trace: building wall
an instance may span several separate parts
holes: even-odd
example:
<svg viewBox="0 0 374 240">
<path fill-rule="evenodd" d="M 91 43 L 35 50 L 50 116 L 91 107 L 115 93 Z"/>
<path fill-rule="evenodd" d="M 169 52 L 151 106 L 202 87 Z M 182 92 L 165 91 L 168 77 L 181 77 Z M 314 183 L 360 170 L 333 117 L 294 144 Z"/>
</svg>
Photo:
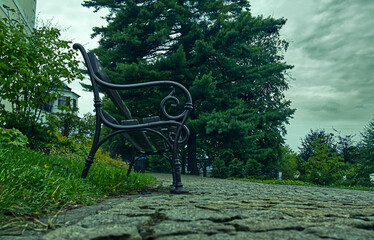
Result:
<svg viewBox="0 0 374 240">
<path fill-rule="evenodd" d="M 36 0 L 0 0 L 0 17 L 3 18 L 5 17 L 11 20 L 12 19 L 17 19 L 23 22 L 27 27 L 30 33 L 35 26 L 36 14 Z M 13 12 L 8 9 L 12 9 L 16 12 Z"/>
<path fill-rule="evenodd" d="M 52 113 L 56 113 L 60 112 L 59 107 L 60 106 L 62 102 L 60 101 L 66 101 L 62 104 L 66 105 L 68 101 L 69 102 L 71 107 L 78 107 L 78 99 L 80 96 L 69 89 L 67 89 L 62 92 L 62 94 L 63 96 L 53 102 L 50 107 L 51 107 L 48 112 Z"/>
</svg>

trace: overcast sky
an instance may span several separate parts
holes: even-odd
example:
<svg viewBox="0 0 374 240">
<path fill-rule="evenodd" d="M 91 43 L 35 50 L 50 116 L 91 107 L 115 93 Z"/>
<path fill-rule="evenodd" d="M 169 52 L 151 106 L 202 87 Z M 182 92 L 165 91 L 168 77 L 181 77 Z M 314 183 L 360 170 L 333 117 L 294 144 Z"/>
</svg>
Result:
<svg viewBox="0 0 374 240">
<path fill-rule="evenodd" d="M 292 100 L 292 107 L 297 109 L 295 114 L 288 127 L 287 142 L 295 151 L 300 144 L 300 139 L 306 135 L 310 130 L 323 129 L 329 132 L 333 132 L 333 128 L 344 134 L 356 134 L 359 141 L 359 133 L 374 115 L 374 0 L 252 0 L 252 13 L 256 15 L 271 16 L 277 18 L 283 17 L 288 20 L 281 33 L 283 38 L 290 42 L 289 51 L 285 54 L 287 63 L 295 66 L 291 72 L 290 89 L 286 94 L 286 98 Z M 81 43 L 88 49 L 96 47 L 98 39 L 90 39 L 92 27 L 105 25 L 105 21 L 99 17 L 105 12 L 93 13 L 93 9 L 88 9 L 81 6 L 79 0 L 37 0 L 37 12 L 41 20 L 52 19 L 52 22 L 61 28 L 66 28 L 63 34 L 63 38 Z M 79 101 L 80 115 L 92 110 L 92 94 L 82 92 L 78 82 L 70 85 L 81 97 Z"/>
</svg>

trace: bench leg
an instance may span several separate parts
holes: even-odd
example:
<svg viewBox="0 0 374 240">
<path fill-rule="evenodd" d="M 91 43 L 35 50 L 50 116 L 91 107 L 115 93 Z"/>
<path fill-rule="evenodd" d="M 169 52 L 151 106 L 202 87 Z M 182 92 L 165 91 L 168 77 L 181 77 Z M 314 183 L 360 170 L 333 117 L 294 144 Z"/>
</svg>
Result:
<svg viewBox="0 0 374 240">
<path fill-rule="evenodd" d="M 172 174 L 172 176 L 173 180 L 171 186 L 175 186 L 176 184 L 176 179 L 175 170 L 173 158 L 172 156 L 169 157 L 164 154 L 161 154 L 162 156 L 168 160 L 171 166 Z"/>
<path fill-rule="evenodd" d="M 91 165 L 92 165 L 94 158 L 95 155 L 99 146 L 99 140 L 101 129 L 101 123 L 99 118 L 97 114 L 96 117 L 96 128 L 92 146 L 91 147 L 89 154 L 89 155 L 86 160 L 84 168 L 82 172 L 81 178 L 86 178 Z"/>
<path fill-rule="evenodd" d="M 173 165 L 172 164 L 173 170 L 173 181 L 174 189 L 170 191 L 172 192 L 170 193 L 177 194 L 182 194 L 189 193 L 189 191 L 184 189 L 181 180 L 181 165 L 179 159 L 179 154 L 174 154 Z"/>
<path fill-rule="evenodd" d="M 92 165 L 93 161 L 93 156 L 88 156 L 86 160 L 84 168 L 82 172 L 81 178 L 86 178 L 91 165 Z"/>
</svg>

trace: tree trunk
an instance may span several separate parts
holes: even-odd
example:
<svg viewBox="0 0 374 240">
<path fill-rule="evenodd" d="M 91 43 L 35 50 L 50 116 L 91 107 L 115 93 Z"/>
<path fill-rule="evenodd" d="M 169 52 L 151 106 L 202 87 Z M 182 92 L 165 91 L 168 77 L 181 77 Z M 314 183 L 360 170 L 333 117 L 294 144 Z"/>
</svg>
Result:
<svg viewBox="0 0 374 240">
<path fill-rule="evenodd" d="M 197 153 L 196 144 L 197 146 L 196 137 L 196 133 L 192 131 L 191 132 L 188 142 L 188 169 L 191 173 L 193 175 L 199 175 L 199 171 L 197 165 L 197 159 L 196 157 Z"/>
<path fill-rule="evenodd" d="M 184 150 L 182 151 L 181 152 L 181 174 L 186 174 L 185 168 L 186 166 L 186 151 Z"/>
</svg>

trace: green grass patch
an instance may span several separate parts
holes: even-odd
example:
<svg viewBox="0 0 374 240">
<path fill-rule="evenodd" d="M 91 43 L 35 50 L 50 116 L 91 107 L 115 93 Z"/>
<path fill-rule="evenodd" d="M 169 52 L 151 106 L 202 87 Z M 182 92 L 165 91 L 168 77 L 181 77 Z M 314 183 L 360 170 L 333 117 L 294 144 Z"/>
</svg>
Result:
<svg viewBox="0 0 374 240">
<path fill-rule="evenodd" d="M 305 186 L 316 187 L 335 188 L 344 189 L 357 190 L 370 191 L 374 191 L 374 187 L 354 186 L 348 186 L 336 185 L 326 186 L 316 185 L 312 183 L 302 181 L 298 180 L 275 180 L 277 179 L 269 180 L 261 180 L 257 179 L 239 178 L 241 179 L 235 178 L 228 178 L 232 180 L 245 181 L 261 183 L 269 184 L 284 185 L 294 185 Z"/>
<path fill-rule="evenodd" d="M 234 180 L 243 181 L 247 181 L 261 183 L 270 184 L 287 185 L 293 185 L 310 186 L 317 187 L 317 185 L 310 183 L 297 180 L 278 180 L 274 179 L 270 180 L 266 180 L 252 179 L 243 178 L 241 179 L 232 179 Z"/>
<path fill-rule="evenodd" d="M 0 222 L 3 222 L 10 218 L 28 216 L 34 217 L 43 215 L 53 213 L 64 207 L 67 208 L 78 205 L 87 205 L 92 204 L 108 196 L 132 193 L 134 190 L 154 184 L 157 179 L 148 175 L 133 173 L 127 178 L 125 169 L 103 164 L 93 164 L 86 180 L 79 178 L 84 165 L 84 161 L 78 161 L 66 157 L 49 155 L 23 148 L 10 150 L 8 149 L 0 149 Z"/>
</svg>

